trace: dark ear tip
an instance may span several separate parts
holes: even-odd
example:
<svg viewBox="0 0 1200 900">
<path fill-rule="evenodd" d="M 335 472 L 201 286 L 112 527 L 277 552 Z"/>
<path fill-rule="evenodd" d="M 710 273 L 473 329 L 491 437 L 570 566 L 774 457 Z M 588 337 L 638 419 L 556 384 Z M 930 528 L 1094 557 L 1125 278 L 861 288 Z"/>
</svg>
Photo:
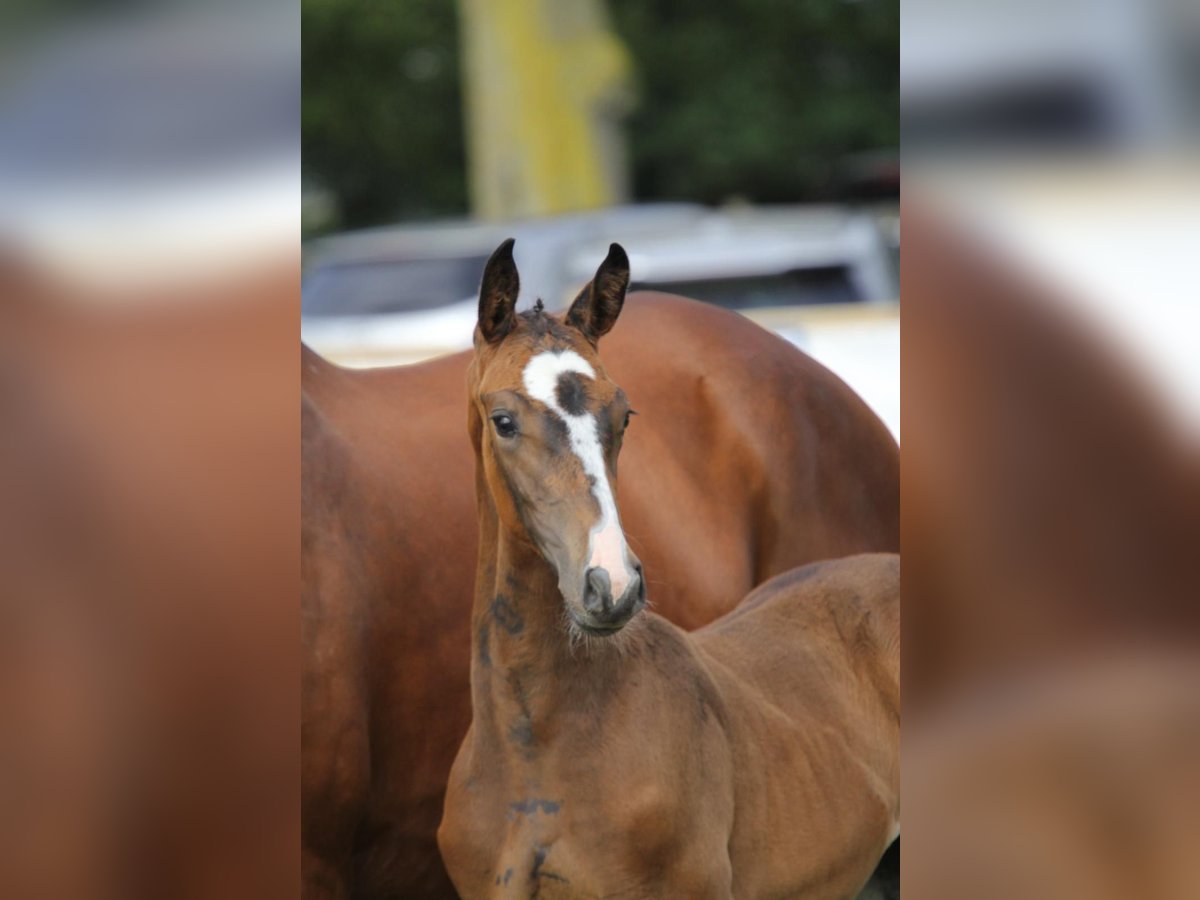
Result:
<svg viewBox="0 0 1200 900">
<path fill-rule="evenodd" d="M 610 244 L 608 256 L 606 262 L 621 266 L 625 268 L 629 268 L 629 260 L 626 252 L 620 244 L 614 242 Z"/>
<path fill-rule="evenodd" d="M 509 237 L 499 245 L 492 255 L 493 259 L 511 258 L 514 245 L 515 245 L 515 238 Z"/>
</svg>

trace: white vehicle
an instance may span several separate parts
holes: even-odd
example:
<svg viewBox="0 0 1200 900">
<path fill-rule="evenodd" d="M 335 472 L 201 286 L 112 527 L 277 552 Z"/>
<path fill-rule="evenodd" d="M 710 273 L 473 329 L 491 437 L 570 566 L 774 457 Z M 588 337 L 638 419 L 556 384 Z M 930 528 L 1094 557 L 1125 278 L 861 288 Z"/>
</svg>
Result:
<svg viewBox="0 0 1200 900">
<path fill-rule="evenodd" d="M 477 317 L 477 288 L 487 257 L 502 240 L 513 235 L 522 282 L 520 306 L 526 307 L 539 297 L 552 309 L 562 308 L 594 273 L 612 240 L 620 242 L 630 255 L 634 287 L 670 291 L 737 310 L 801 347 L 831 368 L 857 390 L 897 435 L 899 431 L 899 316 L 891 245 L 898 240 L 898 222 L 885 234 L 877 213 L 859 213 L 836 207 L 789 207 L 712 210 L 686 204 L 624 208 L 523 223 L 428 225 L 350 234 L 321 241 L 311 252 L 305 272 L 302 336 L 315 350 L 344 365 L 369 366 L 411 362 L 468 348 Z"/>
<path fill-rule="evenodd" d="M 516 237 L 514 253 L 521 275 L 521 307 L 529 306 L 539 297 L 551 308 L 563 306 L 586 279 L 576 279 L 563 267 L 578 243 L 596 241 L 607 249 L 608 242 L 636 240 L 638 235 L 681 228 L 706 214 L 703 206 L 682 203 L 618 207 L 593 212 L 519 222 L 483 223 L 468 221 L 400 227 L 352 233 L 321 240 L 307 251 L 302 295 L 302 339 L 320 353 L 346 365 L 375 365 L 411 362 L 467 348 L 476 321 L 478 284 L 487 258 L 506 237 Z"/>
<path fill-rule="evenodd" d="M 896 293 L 886 246 L 872 217 L 832 207 L 788 207 L 714 211 L 692 204 L 656 204 L 513 223 L 464 222 L 374 230 L 327 238 L 310 249 L 305 269 L 302 311 L 302 338 L 316 350 L 345 365 L 374 365 L 410 362 L 467 348 L 475 321 L 477 284 L 488 256 L 505 237 L 516 236 L 515 254 L 522 276 L 522 307 L 540 297 L 552 310 L 564 306 L 595 269 L 611 241 L 619 241 L 630 254 L 635 286 L 668 290 L 739 310 L 894 300 Z"/>
<path fill-rule="evenodd" d="M 898 439 L 900 434 L 899 347 L 900 317 L 893 256 L 899 246 L 899 218 L 829 207 L 778 207 L 714 212 L 689 227 L 628 242 L 634 288 L 663 290 L 735 309 L 804 350 L 843 378 L 875 411 Z M 571 271 L 577 281 L 584 281 L 603 247 L 582 245 L 573 257 Z"/>
<path fill-rule="evenodd" d="M 837 207 L 785 206 L 713 211 L 683 227 L 656 234 L 647 234 L 622 242 L 630 256 L 633 289 L 652 289 L 675 293 L 741 311 L 769 308 L 894 301 L 896 290 L 885 239 L 873 217 Z M 582 283 L 607 248 L 591 243 L 578 246 L 567 270 L 574 282 Z"/>
</svg>

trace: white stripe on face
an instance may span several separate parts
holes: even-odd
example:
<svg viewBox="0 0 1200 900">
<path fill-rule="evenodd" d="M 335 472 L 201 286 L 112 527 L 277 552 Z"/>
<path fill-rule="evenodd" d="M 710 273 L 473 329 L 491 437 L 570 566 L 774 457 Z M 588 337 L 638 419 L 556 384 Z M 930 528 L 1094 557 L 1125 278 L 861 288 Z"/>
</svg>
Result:
<svg viewBox="0 0 1200 900">
<path fill-rule="evenodd" d="M 600 506 L 601 517 L 589 534 L 589 568 L 596 567 L 607 569 L 614 600 L 620 598 L 633 577 L 626 560 L 626 544 L 608 477 L 595 419 L 589 414 L 572 415 L 559 405 L 557 391 L 560 375 L 574 373 L 594 379 L 595 373 L 591 365 L 573 350 L 557 352 L 549 351 L 531 357 L 523 372 L 524 385 L 530 396 L 544 404 L 566 424 L 572 450 L 581 461 L 584 471 L 591 478 L 592 491 Z"/>
</svg>

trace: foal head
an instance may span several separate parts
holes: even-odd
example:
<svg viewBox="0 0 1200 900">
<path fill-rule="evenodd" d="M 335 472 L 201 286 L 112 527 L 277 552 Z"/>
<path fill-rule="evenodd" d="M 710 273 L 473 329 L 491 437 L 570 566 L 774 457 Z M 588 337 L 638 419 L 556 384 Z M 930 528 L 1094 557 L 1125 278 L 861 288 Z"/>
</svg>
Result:
<svg viewBox="0 0 1200 900">
<path fill-rule="evenodd" d="M 542 311 L 540 300 L 533 311 L 515 313 L 519 284 L 510 238 L 497 249 L 488 262 L 482 280 L 474 359 L 469 371 L 470 427 L 483 484 L 503 531 L 532 545 L 553 568 L 571 627 L 590 635 L 614 634 L 646 604 L 641 564 L 626 544 L 615 501 L 617 460 L 632 411 L 623 391 L 609 379 L 597 355 L 597 341 L 611 329 L 620 313 L 629 279 L 629 264 L 624 249 L 614 243 L 592 282 L 584 288 L 562 319 Z"/>
</svg>

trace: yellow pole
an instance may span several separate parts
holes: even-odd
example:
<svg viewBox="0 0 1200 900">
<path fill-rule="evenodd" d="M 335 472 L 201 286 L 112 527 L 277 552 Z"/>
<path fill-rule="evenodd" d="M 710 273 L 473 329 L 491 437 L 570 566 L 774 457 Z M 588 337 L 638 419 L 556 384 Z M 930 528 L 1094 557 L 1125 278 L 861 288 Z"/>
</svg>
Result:
<svg viewBox="0 0 1200 900">
<path fill-rule="evenodd" d="M 600 207 L 628 200 L 627 169 L 620 120 L 633 102 L 629 82 L 630 63 L 624 48 L 608 28 L 601 0 L 459 0 L 463 52 L 467 143 L 472 203 L 476 216 L 488 219 L 534 216 Z"/>
</svg>

